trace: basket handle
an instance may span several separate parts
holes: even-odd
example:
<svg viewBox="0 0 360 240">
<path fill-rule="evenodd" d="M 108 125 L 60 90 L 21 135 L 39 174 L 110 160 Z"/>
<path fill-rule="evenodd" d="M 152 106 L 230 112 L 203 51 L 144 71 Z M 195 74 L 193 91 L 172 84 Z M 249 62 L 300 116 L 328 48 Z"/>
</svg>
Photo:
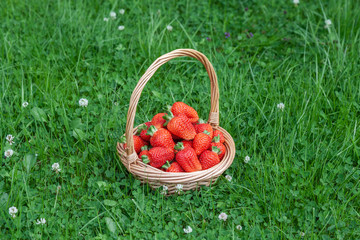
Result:
<svg viewBox="0 0 360 240">
<path fill-rule="evenodd" d="M 205 67 L 209 76 L 211 84 L 211 107 L 208 122 L 213 126 L 219 126 L 219 90 L 218 86 L 217 77 L 213 67 L 205 55 L 195 50 L 191 49 L 178 49 L 163 55 L 154 61 L 150 67 L 146 71 L 140 79 L 135 88 L 131 96 L 127 117 L 126 130 L 125 134 L 126 138 L 127 146 L 126 150 L 127 156 L 128 164 L 132 163 L 136 161 L 138 157 L 134 149 L 133 131 L 133 127 L 136 111 L 137 105 L 142 91 L 146 84 L 157 70 L 162 65 L 174 58 L 186 56 L 194 58 L 200 61 Z"/>
</svg>

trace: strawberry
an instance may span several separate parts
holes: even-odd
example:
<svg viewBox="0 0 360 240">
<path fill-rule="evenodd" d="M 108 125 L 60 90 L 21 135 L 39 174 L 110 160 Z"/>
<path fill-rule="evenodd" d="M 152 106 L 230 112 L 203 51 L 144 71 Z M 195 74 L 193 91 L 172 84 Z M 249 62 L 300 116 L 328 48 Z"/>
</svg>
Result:
<svg viewBox="0 0 360 240">
<path fill-rule="evenodd" d="M 144 146 L 149 144 L 149 143 L 143 140 L 138 136 L 137 135 L 133 135 L 134 143 L 134 148 L 136 153 L 139 154 L 141 152 L 141 148 Z M 127 148 L 127 144 L 123 142 L 127 141 L 126 140 L 125 136 L 124 135 L 121 139 L 121 143 L 122 142 L 124 143 L 124 147 L 125 149 Z"/>
<path fill-rule="evenodd" d="M 156 147 L 164 147 L 173 149 L 175 145 L 170 132 L 164 128 L 157 129 L 155 126 L 150 126 L 148 133 L 151 137 L 150 142 L 151 146 Z"/>
<path fill-rule="evenodd" d="M 184 172 L 184 171 L 178 163 L 176 162 L 171 163 L 171 165 L 168 161 L 161 167 L 167 170 L 165 171 L 168 172 Z"/>
<path fill-rule="evenodd" d="M 213 136 L 213 129 L 211 125 L 207 123 L 200 123 L 202 124 L 195 125 L 195 129 L 197 133 L 200 133 L 205 131 L 205 130 L 209 132 L 210 133 L 209 135 L 212 140 Z"/>
<path fill-rule="evenodd" d="M 153 125 L 158 129 L 163 128 L 166 121 L 163 117 L 168 114 L 165 113 L 159 113 L 157 114 L 152 118 L 151 123 Z"/>
<path fill-rule="evenodd" d="M 156 168 L 161 168 L 167 161 L 171 161 L 173 160 L 175 155 L 173 149 L 161 147 L 155 147 L 149 150 L 150 159 L 149 157 L 150 163 L 150 165 Z"/>
<path fill-rule="evenodd" d="M 213 142 L 212 144 L 211 142 L 211 147 L 209 149 L 210 151 L 212 148 L 212 147 L 216 147 L 220 149 L 218 156 L 219 155 L 220 162 L 223 159 L 226 152 L 226 148 L 225 145 L 220 142 Z"/>
<path fill-rule="evenodd" d="M 185 147 L 189 147 L 193 148 L 193 141 L 191 141 L 183 140 L 182 142 L 184 146 Z"/>
<path fill-rule="evenodd" d="M 149 143 L 151 136 L 147 134 L 147 131 L 151 125 L 151 122 L 147 122 L 145 123 L 137 129 L 141 130 L 140 135 L 140 136 L 144 141 L 148 141 Z"/>
<path fill-rule="evenodd" d="M 174 150 L 175 148 L 175 153 L 179 152 L 182 148 L 184 148 L 188 147 L 193 148 L 193 144 L 192 141 L 183 140 L 183 141 L 177 143 L 178 146 L 181 146 L 181 149 L 175 147 Z"/>
<path fill-rule="evenodd" d="M 195 151 L 197 155 L 201 155 L 200 154 L 211 146 L 211 139 L 209 135 L 207 133 L 209 132 L 205 131 L 203 132 L 205 133 L 200 133 L 196 134 L 196 135 L 193 141 L 193 146 Z"/>
<path fill-rule="evenodd" d="M 186 104 L 182 102 L 176 102 L 172 105 L 171 109 L 171 113 L 172 112 L 174 116 L 179 116 L 177 115 L 183 114 L 187 117 L 188 117 L 191 123 L 194 123 L 198 121 L 199 119 L 198 113 L 197 113 L 195 109 Z"/>
<path fill-rule="evenodd" d="M 225 141 L 225 139 L 221 131 L 217 130 L 214 130 L 213 133 L 213 137 L 219 136 L 220 138 L 220 143 L 224 143 Z"/>
<path fill-rule="evenodd" d="M 145 147 L 144 145 L 141 149 L 141 151 L 138 156 L 139 156 L 139 157 L 141 160 L 143 155 L 149 156 L 149 150 L 148 152 L 149 148 L 146 144 Z"/>
<path fill-rule="evenodd" d="M 183 144 L 180 141 L 175 147 L 176 150 L 180 150 L 179 151 L 176 155 L 176 160 L 179 165 L 187 172 L 191 172 L 198 171 L 202 170 L 202 167 L 193 148 L 187 147 L 184 148 Z"/>
<path fill-rule="evenodd" d="M 168 130 L 173 134 L 181 138 L 187 140 L 193 140 L 196 134 L 196 131 L 194 127 L 186 116 L 182 114 L 181 114 L 177 116 L 172 116 L 174 117 L 167 115 L 163 117 L 168 120 L 167 127 Z"/>
<path fill-rule="evenodd" d="M 218 152 L 220 151 L 219 148 L 213 146 L 212 151 L 207 150 L 202 153 L 199 158 L 200 160 L 201 165 L 203 169 L 204 170 L 208 169 L 220 163 L 220 158 L 219 160 Z"/>
</svg>

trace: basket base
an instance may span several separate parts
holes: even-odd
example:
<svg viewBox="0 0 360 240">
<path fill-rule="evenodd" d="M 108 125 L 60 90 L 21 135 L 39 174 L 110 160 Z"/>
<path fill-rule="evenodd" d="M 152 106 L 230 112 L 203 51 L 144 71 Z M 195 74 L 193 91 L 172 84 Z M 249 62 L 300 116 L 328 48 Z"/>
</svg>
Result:
<svg viewBox="0 0 360 240">
<path fill-rule="evenodd" d="M 209 169 L 201 171 L 193 172 L 171 173 L 162 171 L 149 165 L 145 164 L 139 159 L 134 163 L 128 164 L 126 156 L 126 151 L 123 146 L 123 144 L 117 143 L 117 151 L 121 161 L 127 169 L 130 172 L 143 183 L 147 183 L 154 189 L 158 188 L 164 185 L 168 187 L 167 194 L 173 194 L 177 192 L 176 186 L 181 183 L 182 187 L 182 191 L 194 190 L 199 188 L 202 186 L 210 186 L 210 184 L 214 184 L 218 178 L 232 163 L 235 156 L 235 144 L 230 134 L 224 129 L 220 127 L 213 127 L 223 133 L 225 140 L 224 144 L 226 148 L 226 152 L 220 163 Z M 134 130 L 134 134 L 136 134 L 138 126 Z"/>
</svg>

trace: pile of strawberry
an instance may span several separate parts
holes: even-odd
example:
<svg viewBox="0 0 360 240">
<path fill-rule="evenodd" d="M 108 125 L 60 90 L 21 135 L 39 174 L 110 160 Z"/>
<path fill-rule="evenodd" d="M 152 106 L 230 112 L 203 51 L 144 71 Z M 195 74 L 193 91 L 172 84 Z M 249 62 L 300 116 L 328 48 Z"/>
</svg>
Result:
<svg viewBox="0 0 360 240">
<path fill-rule="evenodd" d="M 140 127 L 140 135 L 134 135 L 134 148 L 140 159 L 145 163 L 167 172 L 191 172 L 209 169 L 219 163 L 225 155 L 226 149 L 223 143 L 225 140 L 223 134 L 218 130 L 213 130 L 210 124 L 199 122 L 199 116 L 195 109 L 182 102 L 176 102 L 171 106 L 169 114 L 165 113 L 158 113 L 152 118 L 151 122 L 147 122 Z"/>
</svg>

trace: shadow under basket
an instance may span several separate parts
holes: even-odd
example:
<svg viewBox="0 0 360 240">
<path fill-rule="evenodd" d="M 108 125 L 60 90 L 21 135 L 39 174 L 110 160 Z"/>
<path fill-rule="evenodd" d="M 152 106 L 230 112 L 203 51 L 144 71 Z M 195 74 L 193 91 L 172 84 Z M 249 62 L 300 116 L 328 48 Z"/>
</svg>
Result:
<svg viewBox="0 0 360 240">
<path fill-rule="evenodd" d="M 167 194 L 174 194 L 176 191 L 176 185 L 179 184 L 183 185 L 182 191 L 198 189 L 201 186 L 208 186 L 216 181 L 219 176 L 231 165 L 235 156 L 235 144 L 230 134 L 224 129 L 219 126 L 219 92 L 217 78 L 213 67 L 205 55 L 195 50 L 189 49 L 177 49 L 160 57 L 151 65 L 140 79 L 131 96 L 127 117 L 127 121 L 125 134 L 127 145 L 126 150 L 123 144 L 117 142 L 117 151 L 121 161 L 127 169 L 130 172 L 143 183 L 147 183 L 153 188 L 157 188 L 165 185 L 168 187 Z M 224 144 L 226 148 L 226 152 L 220 163 L 209 169 L 200 171 L 175 173 L 171 172 L 165 172 L 144 163 L 139 158 L 134 149 L 133 134 L 136 134 L 138 126 L 135 129 L 133 126 L 136 112 L 136 108 L 142 91 L 145 85 L 160 66 L 174 58 L 185 56 L 191 57 L 200 61 L 207 70 L 211 84 L 211 106 L 208 123 L 212 126 L 214 130 L 218 130 L 223 133 L 225 140 Z"/>
</svg>

